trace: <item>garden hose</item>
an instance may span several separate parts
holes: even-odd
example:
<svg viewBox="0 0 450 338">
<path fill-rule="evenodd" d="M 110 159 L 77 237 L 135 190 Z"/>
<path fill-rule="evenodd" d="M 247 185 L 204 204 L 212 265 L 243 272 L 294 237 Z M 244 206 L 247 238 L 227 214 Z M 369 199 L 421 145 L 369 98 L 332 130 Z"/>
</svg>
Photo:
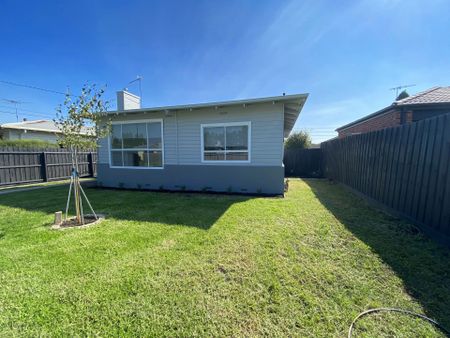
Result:
<svg viewBox="0 0 450 338">
<path fill-rule="evenodd" d="M 348 338 L 351 338 L 354 325 L 358 319 L 368 314 L 378 312 L 396 312 L 406 314 L 420 318 L 426 320 L 431 323 L 433 324 L 440 329 L 448 336 L 450 336 L 450 332 L 434 320 L 424 315 L 410 311 L 396 308 L 373 308 L 375 309 L 370 309 L 362 312 L 353 320 L 349 328 L 348 334 Z"/>
</svg>

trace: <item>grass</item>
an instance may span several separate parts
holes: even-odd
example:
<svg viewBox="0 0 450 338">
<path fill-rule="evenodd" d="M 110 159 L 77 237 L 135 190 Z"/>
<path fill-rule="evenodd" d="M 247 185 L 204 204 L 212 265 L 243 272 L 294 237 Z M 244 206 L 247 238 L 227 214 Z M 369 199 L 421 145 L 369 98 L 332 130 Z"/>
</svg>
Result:
<svg viewBox="0 0 450 338">
<path fill-rule="evenodd" d="M 0 336 L 209 336 L 285 336 L 344 337 L 354 317 L 362 310 L 382 306 L 403 308 L 427 314 L 450 328 L 450 266 L 449 251 L 424 237 L 409 224 L 372 209 L 363 201 L 340 187 L 323 180 L 292 180 L 286 198 L 254 198 L 239 196 L 202 195 L 92 189 L 86 189 L 97 211 L 108 214 L 108 220 L 90 228 L 49 231 L 54 212 L 63 208 L 68 187 L 55 187 L 0 196 Z M 380 314 L 361 319 L 356 326 L 355 337 L 405 336 L 444 337 L 432 325 L 420 320 L 400 315 Z"/>
</svg>

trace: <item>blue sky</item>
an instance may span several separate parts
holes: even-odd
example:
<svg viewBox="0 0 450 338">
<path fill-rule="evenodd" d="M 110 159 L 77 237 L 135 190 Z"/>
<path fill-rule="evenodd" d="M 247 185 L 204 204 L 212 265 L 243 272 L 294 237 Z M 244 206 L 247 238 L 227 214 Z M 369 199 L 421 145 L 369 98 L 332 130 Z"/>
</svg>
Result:
<svg viewBox="0 0 450 338">
<path fill-rule="evenodd" d="M 107 84 L 107 98 L 115 98 L 115 93 L 138 75 L 143 75 L 143 106 L 167 105 L 269 96 L 308 92 L 310 96 L 295 127 L 309 130 L 316 142 L 332 137 L 334 128 L 390 104 L 395 96 L 389 88 L 404 84 L 417 84 L 408 90 L 412 93 L 437 85 L 450 85 L 450 0 L 440 0 L 282 1 L 243 0 L 209 1 L 18 1 L 0 0 L 0 80 L 26 84 L 64 92 L 69 87 L 74 94 L 86 82 Z M 17 87 L 0 83 L 0 99 L 12 99 L 26 102 L 19 105 L 19 117 L 36 118 L 53 117 L 55 108 L 63 99 L 62 95 Z M 16 121 L 11 104 L 0 100 L 0 123 Z M 128 88 L 137 93 L 137 85 Z"/>
</svg>

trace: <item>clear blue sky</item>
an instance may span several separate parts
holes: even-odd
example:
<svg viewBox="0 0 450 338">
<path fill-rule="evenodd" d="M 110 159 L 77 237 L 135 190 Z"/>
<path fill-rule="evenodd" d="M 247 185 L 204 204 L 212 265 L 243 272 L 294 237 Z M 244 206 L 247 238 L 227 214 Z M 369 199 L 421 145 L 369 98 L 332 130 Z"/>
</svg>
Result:
<svg viewBox="0 0 450 338">
<path fill-rule="evenodd" d="M 332 129 L 390 104 L 395 96 L 389 88 L 403 84 L 416 84 L 409 92 L 415 92 L 437 85 L 450 85 L 450 0 L 420 0 L 397 1 L 393 0 L 331 1 L 273 1 L 251 0 L 229 1 L 27 1 L 1 0 L 0 5 L 0 80 L 27 84 L 64 92 L 68 85 L 74 94 L 86 81 L 108 85 L 108 98 L 115 98 L 115 91 L 124 87 L 139 74 L 143 76 L 143 106 L 165 105 L 268 96 L 308 92 L 310 96 L 295 128 L 310 130 L 316 142 L 333 136 Z M 19 118 L 43 118 L 28 111 L 53 117 L 55 108 L 64 96 L 0 84 L 0 98 L 26 101 L 20 105 Z M 0 123 L 16 121 L 10 103 L 0 101 Z M 137 92 L 137 86 L 129 86 L 130 90 Z"/>
</svg>

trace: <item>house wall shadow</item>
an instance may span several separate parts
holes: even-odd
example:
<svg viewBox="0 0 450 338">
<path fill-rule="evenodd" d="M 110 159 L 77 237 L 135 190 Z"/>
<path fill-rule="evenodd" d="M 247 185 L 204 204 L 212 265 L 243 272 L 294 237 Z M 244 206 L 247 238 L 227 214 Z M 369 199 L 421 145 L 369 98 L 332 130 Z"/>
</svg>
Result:
<svg viewBox="0 0 450 338">
<path fill-rule="evenodd" d="M 448 330 L 450 326 L 450 250 L 433 241 L 424 235 L 413 225 L 374 208 L 367 202 L 342 186 L 324 179 L 306 179 L 305 181 L 322 204 L 349 230 L 358 238 L 364 242 L 403 280 L 406 291 L 422 305 L 427 315 L 436 320 Z"/>
<path fill-rule="evenodd" d="M 238 195 L 227 195 L 192 193 L 176 193 L 141 191 L 90 188 L 85 190 L 96 212 L 104 214 L 109 218 L 145 222 L 156 222 L 171 225 L 179 225 L 195 227 L 206 230 L 210 228 L 233 204 L 244 202 L 255 197 Z M 66 204 L 68 190 L 67 186 L 62 186 L 43 189 L 0 195 L 0 205 L 52 214 L 56 211 L 63 210 Z M 88 207 L 84 205 L 85 213 L 90 213 Z"/>
</svg>

